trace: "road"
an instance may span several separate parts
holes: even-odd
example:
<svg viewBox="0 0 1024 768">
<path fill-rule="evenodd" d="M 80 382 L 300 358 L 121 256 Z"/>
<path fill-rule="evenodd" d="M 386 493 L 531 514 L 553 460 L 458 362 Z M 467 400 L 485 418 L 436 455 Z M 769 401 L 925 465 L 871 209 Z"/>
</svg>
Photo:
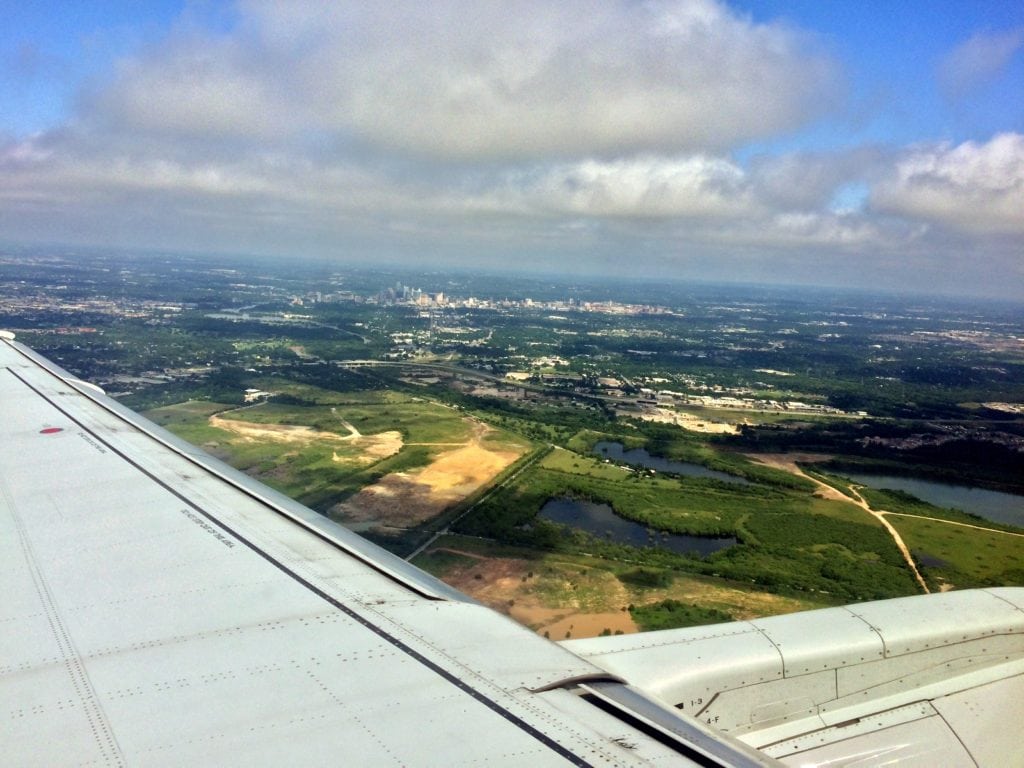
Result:
<svg viewBox="0 0 1024 768">
<path fill-rule="evenodd" d="M 887 512 L 883 510 L 873 510 L 854 485 L 849 485 L 849 489 L 853 496 L 853 501 L 877 520 L 886 528 L 908 565 L 917 581 L 925 593 L 931 592 L 920 573 L 914 561 L 908 548 L 899 533 L 886 518 Z M 822 485 L 827 485 L 819 481 L 815 481 Z M 805 478 L 809 476 L 804 474 Z"/>
<path fill-rule="evenodd" d="M 782 469 L 810 481 L 816 485 L 820 495 L 827 499 L 855 504 L 876 519 L 887 531 L 902 555 L 908 567 L 924 593 L 930 593 L 930 590 L 918 569 L 908 548 L 899 533 L 885 517 L 889 513 L 883 510 L 874 510 L 853 486 L 849 487 L 852 498 L 824 482 L 804 472 L 795 461 L 784 456 L 768 456 L 753 454 L 747 454 L 750 458 L 778 469 Z"/>
</svg>

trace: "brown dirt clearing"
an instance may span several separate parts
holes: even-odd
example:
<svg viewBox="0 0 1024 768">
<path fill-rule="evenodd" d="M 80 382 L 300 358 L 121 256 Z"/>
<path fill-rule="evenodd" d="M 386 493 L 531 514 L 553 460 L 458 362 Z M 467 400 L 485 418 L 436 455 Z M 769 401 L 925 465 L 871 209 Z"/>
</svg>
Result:
<svg viewBox="0 0 1024 768">
<path fill-rule="evenodd" d="M 384 528 L 405 528 L 417 525 L 437 515 L 483 486 L 522 455 L 523 450 L 488 448 L 483 441 L 493 430 L 486 425 L 473 421 L 472 437 L 460 447 L 440 453 L 429 466 L 405 472 L 391 473 L 332 509 L 330 513 L 347 522 L 376 522 Z"/>
<path fill-rule="evenodd" d="M 761 454 L 747 453 L 746 456 L 754 461 L 778 470 L 784 471 L 812 481 L 817 485 L 814 495 L 828 500 L 846 502 L 852 502 L 853 500 L 838 490 L 808 475 L 799 468 L 798 463 L 812 463 L 825 461 L 833 457 L 825 454 L 801 453 L 775 454 Z"/>
<path fill-rule="evenodd" d="M 605 631 L 631 633 L 640 631 L 628 610 L 621 609 L 630 604 L 646 604 L 668 599 L 725 610 L 737 621 L 822 607 L 818 604 L 763 592 L 754 592 L 679 575 L 669 587 L 660 589 L 634 588 L 624 584 L 613 575 L 600 569 L 586 568 L 586 575 L 580 574 L 581 566 L 503 557 L 488 557 L 456 549 L 441 547 L 437 551 L 448 551 L 471 558 L 475 562 L 456 565 L 442 575 L 445 582 L 541 634 L 555 639 L 594 637 Z M 586 582 L 589 594 L 583 595 L 568 588 L 569 578 Z"/>
<path fill-rule="evenodd" d="M 368 464 L 395 454 L 400 450 L 403 444 L 401 433 L 397 431 L 389 431 L 372 435 L 339 435 L 335 433 L 322 431 L 306 426 L 267 424 L 228 419 L 213 414 L 208 420 L 209 425 L 235 435 L 245 442 L 272 442 L 309 445 L 314 442 L 322 442 L 342 444 L 358 448 L 359 454 L 352 456 L 339 456 L 336 451 L 333 456 L 334 461 Z"/>
<path fill-rule="evenodd" d="M 713 421 L 690 413 L 659 408 L 655 410 L 645 412 L 634 416 L 642 420 L 660 423 L 673 424 L 689 431 L 706 434 L 737 434 L 740 428 L 734 423 Z"/>
<path fill-rule="evenodd" d="M 568 635 L 577 638 L 598 636 L 606 629 L 611 632 L 634 633 L 639 631 L 628 611 L 588 609 L 570 601 L 562 605 L 553 605 L 534 592 L 543 564 L 515 558 L 489 558 L 457 550 L 447 550 L 473 558 L 475 563 L 456 567 L 444 575 L 444 581 L 477 600 L 507 615 L 541 635 L 547 634 L 552 639 L 565 639 Z M 606 596 L 608 603 L 626 605 L 629 597 L 618 580 L 615 594 Z"/>
</svg>

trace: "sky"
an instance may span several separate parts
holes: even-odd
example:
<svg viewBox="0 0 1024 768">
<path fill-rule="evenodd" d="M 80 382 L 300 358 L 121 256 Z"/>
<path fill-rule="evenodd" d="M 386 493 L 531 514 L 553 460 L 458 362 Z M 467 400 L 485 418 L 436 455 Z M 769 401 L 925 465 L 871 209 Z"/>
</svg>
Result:
<svg viewBox="0 0 1024 768">
<path fill-rule="evenodd" d="M 1024 300 L 1024 4 L 1016 0 L 520 0 L 441 0 L 381 3 L 308 0 L 40 2 L 9 3 L 0 30 L 0 239 L 10 244 L 61 244 L 171 251 L 272 255 L 411 266 L 872 288 Z"/>
</svg>

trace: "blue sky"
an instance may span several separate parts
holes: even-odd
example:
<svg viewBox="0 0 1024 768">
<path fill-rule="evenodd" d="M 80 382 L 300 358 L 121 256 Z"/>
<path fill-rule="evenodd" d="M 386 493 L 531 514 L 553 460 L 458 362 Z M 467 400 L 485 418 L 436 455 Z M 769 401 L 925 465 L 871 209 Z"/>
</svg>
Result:
<svg viewBox="0 0 1024 768">
<path fill-rule="evenodd" d="M 129 56 L 161 41 L 175 25 L 199 23 L 211 29 L 227 29 L 234 16 L 230 6 L 210 3 L 185 3 L 178 0 L 105 0 L 101 2 L 40 2 L 36 0 L 19 0 L 4 9 L 4 24 L 0 26 L 0 52 L 3 76 L 0 92 L 0 130 L 8 134 L 24 135 L 56 127 L 73 117 L 79 91 L 94 81 L 101 84 L 110 74 L 118 59 Z"/>
<path fill-rule="evenodd" d="M 1012 56 L 1006 67 L 957 103 L 944 96 L 938 72 L 949 53 L 976 34 L 1020 30 L 1024 25 L 1024 4 L 1011 0 L 981 3 L 977 0 L 823 1 L 748 0 L 734 4 L 762 21 L 781 18 L 818 33 L 841 60 L 850 82 L 851 97 L 849 123 L 835 122 L 813 138 L 826 147 L 830 142 L 868 140 L 907 143 L 932 139 L 962 141 L 1009 130 L 1024 130 L 1024 55 Z"/>
<path fill-rule="evenodd" d="M 888 287 L 1024 299 L 1024 3 L 943 1 L 605 0 L 363 3 L 248 0 L 237 3 L 197 2 L 19 3 L 8 8 L 0 38 L 0 228 L 6 240 L 325 257 L 352 260 L 631 273 L 638 269 L 688 278 Z"/>
</svg>

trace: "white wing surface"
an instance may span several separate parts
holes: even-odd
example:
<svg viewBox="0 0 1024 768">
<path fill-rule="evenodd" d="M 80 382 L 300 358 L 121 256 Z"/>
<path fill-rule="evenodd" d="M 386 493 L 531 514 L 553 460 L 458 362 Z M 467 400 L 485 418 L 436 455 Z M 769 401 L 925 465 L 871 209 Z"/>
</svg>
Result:
<svg viewBox="0 0 1024 768">
<path fill-rule="evenodd" d="M 99 394 L 7 337 L 0 344 L 0 574 L 0 705 L 2 761 L 10 765 L 480 765 L 580 765 L 687 764 L 710 748 L 726 755 L 712 764 L 756 764 L 760 759 L 738 743 L 728 746 L 647 700 L 644 725 L 633 715 L 624 720 L 582 684 L 612 679 L 607 672 L 458 593 L 364 540 L 223 465 Z M 691 745 L 672 732 L 686 729 Z"/>
</svg>

